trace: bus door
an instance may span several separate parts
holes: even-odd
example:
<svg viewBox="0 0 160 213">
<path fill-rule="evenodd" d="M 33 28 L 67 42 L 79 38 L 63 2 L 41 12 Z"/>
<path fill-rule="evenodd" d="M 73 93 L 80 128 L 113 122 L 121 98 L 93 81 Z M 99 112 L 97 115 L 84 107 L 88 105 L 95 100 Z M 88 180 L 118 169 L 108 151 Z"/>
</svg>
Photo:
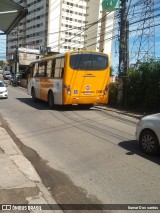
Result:
<svg viewBox="0 0 160 213">
<path fill-rule="evenodd" d="M 59 57 L 61 58 L 56 58 L 55 64 L 54 79 L 53 87 L 54 99 L 54 103 L 60 105 L 62 105 L 63 100 L 62 99 L 63 83 L 64 66 L 64 57 Z"/>
<path fill-rule="evenodd" d="M 39 65 L 37 61 L 34 65 L 33 74 L 32 85 L 34 88 L 36 98 L 40 98 L 40 85 L 39 70 Z"/>
</svg>

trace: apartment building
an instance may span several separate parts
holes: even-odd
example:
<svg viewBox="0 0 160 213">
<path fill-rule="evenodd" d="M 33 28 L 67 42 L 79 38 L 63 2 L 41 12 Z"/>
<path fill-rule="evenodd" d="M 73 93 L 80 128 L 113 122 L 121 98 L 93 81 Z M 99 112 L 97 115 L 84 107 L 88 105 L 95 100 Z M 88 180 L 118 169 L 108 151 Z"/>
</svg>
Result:
<svg viewBox="0 0 160 213">
<path fill-rule="evenodd" d="M 48 5 L 47 0 L 13 0 L 17 3 L 28 9 L 28 14 L 19 24 L 7 37 L 7 51 L 6 49 L 7 55 L 7 59 L 11 59 L 14 58 L 14 55 L 16 51 L 19 47 L 26 48 L 35 49 L 39 49 L 41 45 L 42 46 L 46 46 L 47 44 L 46 36 L 47 34 L 48 9 Z"/>
<path fill-rule="evenodd" d="M 111 52 L 111 47 L 112 41 L 111 39 L 113 31 L 114 16 L 113 12 L 109 14 L 102 12 L 102 5 L 101 7 L 102 0 L 33 0 L 13 0 L 17 3 L 28 9 L 28 14 L 21 22 L 18 27 L 9 34 L 7 38 L 7 59 L 12 59 L 15 52 L 18 47 L 34 49 L 39 49 L 44 50 L 49 49 L 55 52 L 64 52 L 68 50 L 90 49 L 91 50 L 103 51 L 109 53 Z"/>
</svg>

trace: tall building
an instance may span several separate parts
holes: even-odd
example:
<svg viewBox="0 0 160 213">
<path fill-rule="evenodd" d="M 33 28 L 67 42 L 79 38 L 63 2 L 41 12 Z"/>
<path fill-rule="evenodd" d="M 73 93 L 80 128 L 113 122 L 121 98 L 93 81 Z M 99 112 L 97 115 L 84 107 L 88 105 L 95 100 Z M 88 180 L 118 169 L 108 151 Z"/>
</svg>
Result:
<svg viewBox="0 0 160 213">
<path fill-rule="evenodd" d="M 47 35 L 48 9 L 48 5 L 47 0 L 13 0 L 17 3 L 28 9 L 28 14 L 20 23 L 7 37 L 7 59 L 11 59 L 14 57 L 16 50 L 19 47 L 23 47 L 33 49 L 39 49 L 41 45 L 42 46 L 46 46 L 47 44 Z"/>
<path fill-rule="evenodd" d="M 17 3 L 27 8 L 29 13 L 22 21 L 17 28 L 10 33 L 7 38 L 7 59 L 11 59 L 15 53 L 16 49 L 19 47 L 34 49 L 39 49 L 44 50 L 49 49 L 55 52 L 64 52 L 68 50 L 90 49 L 91 50 L 103 51 L 109 53 L 111 52 L 112 36 L 113 32 L 114 14 L 113 12 L 108 14 L 102 12 L 102 5 L 101 7 L 102 0 L 33 0 L 13 0 Z"/>
</svg>

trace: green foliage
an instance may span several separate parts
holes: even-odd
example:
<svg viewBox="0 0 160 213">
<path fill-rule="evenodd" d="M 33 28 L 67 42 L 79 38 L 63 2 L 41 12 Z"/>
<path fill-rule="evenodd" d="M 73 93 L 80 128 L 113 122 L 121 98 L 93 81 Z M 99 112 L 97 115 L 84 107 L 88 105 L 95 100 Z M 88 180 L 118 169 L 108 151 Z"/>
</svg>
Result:
<svg viewBox="0 0 160 213">
<path fill-rule="evenodd" d="M 124 80 L 124 84 L 125 98 L 126 98 L 125 102 L 128 106 L 137 105 L 135 104 L 141 102 L 143 94 L 142 95 L 143 91 L 140 79 L 141 79 L 141 73 L 137 70 L 133 69 L 129 69 L 128 74 L 127 72 L 127 76 Z"/>
<path fill-rule="evenodd" d="M 0 67 L 4 66 L 3 65 L 3 61 L 0 61 Z"/>
<path fill-rule="evenodd" d="M 110 76 L 113 75 L 114 71 L 113 67 L 111 65 L 110 67 Z"/>
<path fill-rule="evenodd" d="M 151 110 L 156 111 L 160 109 L 159 105 L 160 101 L 160 62 L 144 62 L 139 65 L 138 69 L 129 69 L 127 73 L 127 77 L 124 80 L 125 101 L 125 103 L 129 106 L 143 107 L 147 110 L 149 111 Z"/>
<path fill-rule="evenodd" d="M 109 99 L 108 103 L 113 106 L 114 104 L 114 106 L 117 105 L 117 101 L 118 87 L 117 83 L 110 83 L 109 88 Z"/>
</svg>

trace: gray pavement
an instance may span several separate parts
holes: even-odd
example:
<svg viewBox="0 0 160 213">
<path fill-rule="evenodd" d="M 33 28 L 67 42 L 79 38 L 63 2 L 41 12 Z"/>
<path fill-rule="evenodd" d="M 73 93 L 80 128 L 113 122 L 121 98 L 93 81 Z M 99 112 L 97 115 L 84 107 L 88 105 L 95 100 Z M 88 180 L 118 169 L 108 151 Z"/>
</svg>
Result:
<svg viewBox="0 0 160 213">
<path fill-rule="evenodd" d="M 18 147 L 14 142 L 7 132 L 2 126 L 1 121 L 0 122 L 0 179 L 0 204 L 23 204 L 23 205 L 27 204 L 35 206 L 37 204 L 56 204 L 55 200 L 43 184 L 39 176 L 30 162 L 24 156 Z M 139 119 L 143 114 L 138 114 L 132 113 L 122 110 L 114 109 L 110 107 L 102 105 L 103 106 L 95 106 L 97 109 L 106 111 L 106 113 L 111 114 L 117 116 L 123 116 L 123 114 Z M 45 212 L 48 210 L 38 210 L 35 212 Z M 56 210 L 56 213 L 62 213 L 62 210 Z M 23 211 L 13 211 L 19 213 Z M 55 210 L 50 210 L 50 212 L 55 212 Z M 10 211 L 4 210 L 5 213 Z M 21 87 L 18 88 L 27 90 Z M 29 213 L 34 211 L 30 210 Z"/>
<path fill-rule="evenodd" d="M 20 150 L 16 145 L 12 139 L 8 134 L 4 128 L 0 127 L 0 204 L 19 204 L 23 205 L 27 204 L 34 208 L 37 204 L 41 205 L 42 204 L 56 204 L 55 200 L 53 198 L 47 189 L 46 189 L 37 173 L 31 163 L 25 158 Z M 45 212 L 48 210 L 41 210 L 41 206 L 37 206 L 38 210 L 35 212 Z M 21 213 L 20 209 L 13 212 Z M 55 213 L 61 213 L 64 211 L 59 210 Z M 8 209 L 1 212 L 10 212 Z M 54 210 L 50 210 L 50 212 L 55 212 Z M 32 210 L 28 211 L 26 212 L 33 212 Z M 1 120 L 0 125 L 1 127 Z M 5 208 L 5 206 L 2 207 Z"/>
</svg>

